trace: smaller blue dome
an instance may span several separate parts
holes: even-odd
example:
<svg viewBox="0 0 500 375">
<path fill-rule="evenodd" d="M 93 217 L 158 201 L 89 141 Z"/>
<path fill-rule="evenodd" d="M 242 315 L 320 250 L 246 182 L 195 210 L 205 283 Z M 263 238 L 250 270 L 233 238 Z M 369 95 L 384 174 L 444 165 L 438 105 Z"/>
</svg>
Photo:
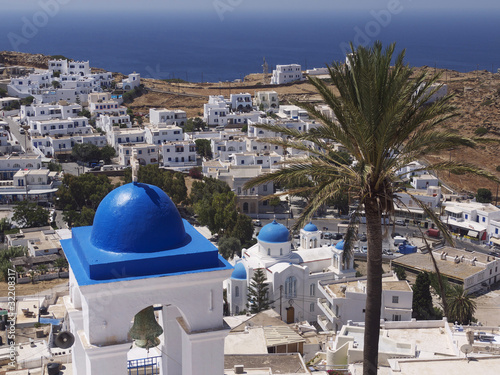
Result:
<svg viewBox="0 0 500 375">
<path fill-rule="evenodd" d="M 236 264 L 232 273 L 231 276 L 232 279 L 245 280 L 247 279 L 247 273 L 245 268 L 242 262 L 240 262 Z"/>
<path fill-rule="evenodd" d="M 283 243 L 288 242 L 289 236 L 289 232 L 287 228 L 283 225 L 279 223 L 274 220 L 274 221 L 264 226 L 259 233 L 258 240 L 269 243 Z"/>
<path fill-rule="evenodd" d="M 335 245 L 335 249 L 339 250 L 343 250 L 344 248 L 344 240 L 342 240 Z"/>
<path fill-rule="evenodd" d="M 303 227 L 304 231 L 310 232 L 314 232 L 318 231 L 318 228 L 311 222 L 309 222 L 304 228 Z"/>
</svg>

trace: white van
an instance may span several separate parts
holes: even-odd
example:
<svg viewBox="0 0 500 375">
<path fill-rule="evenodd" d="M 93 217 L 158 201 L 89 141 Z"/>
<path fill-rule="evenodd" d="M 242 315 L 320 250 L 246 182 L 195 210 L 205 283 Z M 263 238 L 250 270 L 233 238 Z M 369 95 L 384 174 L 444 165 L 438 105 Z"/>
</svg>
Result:
<svg viewBox="0 0 500 375">
<path fill-rule="evenodd" d="M 114 170 L 114 166 L 112 165 L 105 165 L 101 167 L 101 171 L 110 171 Z"/>
<path fill-rule="evenodd" d="M 393 238 L 394 242 L 394 246 L 398 246 L 406 241 L 408 241 L 407 238 L 401 236 L 397 236 Z"/>
</svg>

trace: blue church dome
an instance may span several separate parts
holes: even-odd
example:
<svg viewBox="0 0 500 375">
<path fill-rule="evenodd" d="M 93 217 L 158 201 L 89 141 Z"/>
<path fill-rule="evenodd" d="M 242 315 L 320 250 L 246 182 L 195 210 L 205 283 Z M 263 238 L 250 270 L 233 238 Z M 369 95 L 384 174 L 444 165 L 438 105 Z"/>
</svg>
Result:
<svg viewBox="0 0 500 375">
<path fill-rule="evenodd" d="M 240 262 L 236 264 L 232 273 L 231 276 L 232 279 L 245 280 L 247 279 L 247 273 L 245 268 L 242 262 Z"/>
<path fill-rule="evenodd" d="M 90 240 L 92 245 L 102 250 L 123 253 L 150 253 L 179 247 L 189 240 L 179 213 L 174 204 L 164 191 L 155 186 L 141 183 L 129 183 L 112 191 L 102 200 L 95 214 Z"/>
<path fill-rule="evenodd" d="M 303 229 L 308 232 L 314 232 L 318 231 L 318 229 L 316 225 L 315 225 L 311 222 L 309 222 Z"/>
<path fill-rule="evenodd" d="M 339 241 L 335 246 L 335 249 L 339 250 L 343 250 L 344 248 L 344 240 Z"/>
<path fill-rule="evenodd" d="M 274 220 L 274 221 L 264 226 L 260 231 L 258 236 L 258 240 L 269 243 L 281 243 L 288 242 L 289 236 L 289 232 L 287 228 L 283 225 L 279 223 Z"/>
</svg>

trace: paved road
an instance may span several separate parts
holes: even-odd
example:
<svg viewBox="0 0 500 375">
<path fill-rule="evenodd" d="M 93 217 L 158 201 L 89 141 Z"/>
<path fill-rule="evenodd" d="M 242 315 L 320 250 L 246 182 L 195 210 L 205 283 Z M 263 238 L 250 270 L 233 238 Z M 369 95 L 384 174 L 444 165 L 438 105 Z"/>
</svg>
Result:
<svg viewBox="0 0 500 375">
<path fill-rule="evenodd" d="M 20 124 L 9 117 L 6 117 L 2 119 L 7 122 L 9 125 L 11 134 L 14 139 L 18 141 L 25 153 L 30 153 L 32 152 L 31 143 L 27 134 L 20 134 L 19 130 L 20 128 Z"/>
</svg>

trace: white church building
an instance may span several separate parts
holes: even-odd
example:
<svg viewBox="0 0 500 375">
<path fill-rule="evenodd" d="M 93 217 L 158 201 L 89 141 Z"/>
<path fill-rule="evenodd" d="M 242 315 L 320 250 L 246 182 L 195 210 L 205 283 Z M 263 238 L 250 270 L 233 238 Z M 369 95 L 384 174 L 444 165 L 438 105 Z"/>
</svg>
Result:
<svg viewBox="0 0 500 375">
<path fill-rule="evenodd" d="M 335 245 L 320 246 L 321 233 L 313 223 L 307 224 L 300 232 L 300 246 L 294 250 L 290 238 L 289 230 L 283 225 L 274 221 L 261 228 L 258 237 L 258 243 L 248 249 L 243 250 L 241 259 L 236 264 L 230 279 L 226 281 L 228 302 L 230 306 L 230 314 L 236 315 L 247 308 L 247 291 L 255 271 L 259 269 L 263 270 L 266 276 L 269 289 L 269 298 L 275 311 L 279 313 L 284 321 L 290 323 L 303 320 L 316 321 L 319 312 L 317 308 L 317 299 L 319 295 L 317 289 L 319 281 L 336 280 L 355 276 L 353 257 L 343 259 L 343 240 Z"/>
<path fill-rule="evenodd" d="M 146 373 L 143 365 L 148 364 L 148 373 L 175 375 L 219 375 L 224 373 L 224 339 L 228 332 L 223 323 L 223 281 L 230 276 L 232 266 L 219 255 L 217 249 L 186 221 L 182 219 L 170 198 L 156 186 L 134 182 L 115 189 L 104 198 L 97 210 L 92 226 L 72 228 L 72 238 L 60 241 L 70 266 L 69 296 L 64 299 L 69 318 L 70 331 L 75 339 L 72 349 L 73 374 L 110 375 L 132 373 Z M 138 346 L 139 341 L 132 341 L 129 332 L 137 313 L 152 305 L 154 309 L 154 317 L 164 332 L 159 334 L 159 345 L 146 350 Z"/>
</svg>

